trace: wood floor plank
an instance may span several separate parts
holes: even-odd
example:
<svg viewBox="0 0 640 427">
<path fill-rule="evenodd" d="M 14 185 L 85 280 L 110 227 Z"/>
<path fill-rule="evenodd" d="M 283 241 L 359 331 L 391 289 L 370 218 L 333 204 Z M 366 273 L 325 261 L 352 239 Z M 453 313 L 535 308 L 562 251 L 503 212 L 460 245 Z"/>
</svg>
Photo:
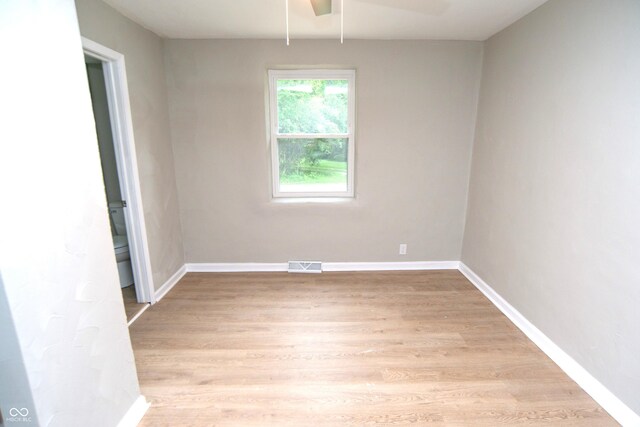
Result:
<svg viewBox="0 0 640 427">
<path fill-rule="evenodd" d="M 616 426 L 615 421 L 552 362 L 457 271 L 326 273 L 315 275 L 276 273 L 190 273 L 160 302 L 146 311 L 130 329 L 142 391 L 152 404 L 141 426 L 318 426 L 417 425 L 444 426 L 505 425 Z"/>
</svg>

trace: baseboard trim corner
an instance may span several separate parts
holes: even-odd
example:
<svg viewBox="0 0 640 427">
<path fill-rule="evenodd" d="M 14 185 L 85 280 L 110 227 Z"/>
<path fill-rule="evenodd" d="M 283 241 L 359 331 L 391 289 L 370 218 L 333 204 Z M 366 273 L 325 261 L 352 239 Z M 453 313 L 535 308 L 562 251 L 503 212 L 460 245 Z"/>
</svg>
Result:
<svg viewBox="0 0 640 427">
<path fill-rule="evenodd" d="M 150 404 L 143 395 L 140 395 L 132 405 L 123 417 L 118 424 L 118 427 L 134 427 L 138 425 L 144 416 L 146 412 L 150 406 Z"/>
<path fill-rule="evenodd" d="M 624 426 L 640 426 L 640 415 L 637 414 L 610 391 L 584 368 L 527 319 L 472 270 L 461 261 L 459 267 L 460 272 L 502 312 L 508 318 L 573 380 L 617 421 Z"/>
<path fill-rule="evenodd" d="M 159 302 L 179 281 L 187 273 L 187 269 L 186 264 L 180 267 L 155 293 L 155 303 Z"/>
</svg>

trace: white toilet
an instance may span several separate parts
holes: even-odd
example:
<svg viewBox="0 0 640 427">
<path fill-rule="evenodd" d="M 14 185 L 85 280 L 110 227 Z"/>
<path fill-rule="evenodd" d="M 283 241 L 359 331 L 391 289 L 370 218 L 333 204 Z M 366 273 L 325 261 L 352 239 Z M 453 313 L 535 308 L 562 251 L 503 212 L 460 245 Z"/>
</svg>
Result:
<svg viewBox="0 0 640 427">
<path fill-rule="evenodd" d="M 109 210 L 112 232 L 112 237 L 117 264 L 121 288 L 127 287 L 134 284 L 133 274 L 126 231 L 126 224 L 122 202 L 116 202 L 114 203 L 109 203 Z"/>
</svg>

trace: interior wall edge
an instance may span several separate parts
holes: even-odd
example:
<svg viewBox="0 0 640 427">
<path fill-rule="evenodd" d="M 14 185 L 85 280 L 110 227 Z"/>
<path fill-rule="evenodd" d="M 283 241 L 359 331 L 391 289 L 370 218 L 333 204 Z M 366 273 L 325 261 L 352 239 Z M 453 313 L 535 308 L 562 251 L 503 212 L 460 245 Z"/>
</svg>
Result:
<svg viewBox="0 0 640 427">
<path fill-rule="evenodd" d="M 462 259 L 465 246 L 465 242 L 467 234 L 467 223 L 469 211 L 472 180 L 473 178 L 473 171 L 474 153 L 476 148 L 478 128 L 479 126 L 479 114 L 483 97 L 483 78 L 485 70 L 484 67 L 485 63 L 484 59 L 487 51 L 486 46 L 487 42 L 486 40 L 482 42 L 479 68 L 476 93 L 475 108 L 472 120 L 472 137 L 471 148 L 467 168 L 468 172 L 467 189 L 464 208 L 463 217 L 462 233 L 459 258 Z"/>
</svg>

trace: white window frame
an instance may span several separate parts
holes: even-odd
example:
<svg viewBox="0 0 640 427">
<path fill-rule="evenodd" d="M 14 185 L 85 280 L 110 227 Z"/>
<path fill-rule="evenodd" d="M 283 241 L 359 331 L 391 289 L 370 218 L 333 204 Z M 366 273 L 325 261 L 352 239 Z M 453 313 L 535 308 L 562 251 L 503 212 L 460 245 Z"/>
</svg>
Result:
<svg viewBox="0 0 640 427">
<path fill-rule="evenodd" d="M 278 70 L 268 70 L 269 85 L 270 131 L 270 137 L 272 172 L 272 194 L 274 198 L 318 198 L 323 197 L 354 198 L 354 191 L 355 139 L 354 135 L 355 123 L 355 69 L 312 69 Z M 348 80 L 348 102 L 347 133 L 331 134 L 283 134 L 278 132 L 277 87 L 277 80 L 288 79 L 306 80 L 310 79 L 327 80 Z M 347 190 L 342 192 L 280 192 L 278 138 L 303 139 L 328 138 L 342 138 L 348 140 L 347 149 Z"/>
</svg>

